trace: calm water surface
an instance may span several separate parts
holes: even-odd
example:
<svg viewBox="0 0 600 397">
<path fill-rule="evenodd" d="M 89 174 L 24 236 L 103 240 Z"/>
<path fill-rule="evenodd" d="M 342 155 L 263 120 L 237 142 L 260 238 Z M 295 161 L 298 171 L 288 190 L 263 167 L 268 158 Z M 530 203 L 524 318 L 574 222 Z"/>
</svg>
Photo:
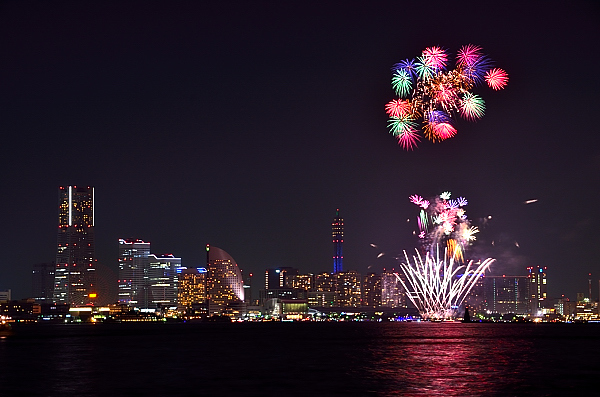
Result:
<svg viewBox="0 0 600 397">
<path fill-rule="evenodd" d="M 0 396 L 148 396 L 229 396 L 414 396 L 554 396 L 587 395 L 590 386 L 599 391 L 600 373 L 600 324 L 471 324 L 449 323 L 247 323 L 243 324 L 119 324 L 36 326 L 17 329 L 15 336 L 0 339 Z"/>
</svg>

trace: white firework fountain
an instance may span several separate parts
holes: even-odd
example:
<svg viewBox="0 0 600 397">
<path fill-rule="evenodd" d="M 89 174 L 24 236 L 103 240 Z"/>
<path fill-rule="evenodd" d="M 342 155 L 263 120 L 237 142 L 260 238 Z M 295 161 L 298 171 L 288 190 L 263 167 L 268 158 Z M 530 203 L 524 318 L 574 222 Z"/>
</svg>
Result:
<svg viewBox="0 0 600 397">
<path fill-rule="evenodd" d="M 439 248 L 435 259 L 429 252 L 424 259 L 418 251 L 413 256 L 413 265 L 404 250 L 405 262 L 400 265 L 406 279 L 404 281 L 397 273 L 396 276 L 403 286 L 409 298 L 424 319 L 449 319 L 455 317 L 458 308 L 481 277 L 494 261 L 491 257 L 474 264 L 472 260 L 465 265 L 455 260 L 455 255 L 450 255 L 450 259 L 444 252 L 443 261 L 440 257 Z"/>
</svg>

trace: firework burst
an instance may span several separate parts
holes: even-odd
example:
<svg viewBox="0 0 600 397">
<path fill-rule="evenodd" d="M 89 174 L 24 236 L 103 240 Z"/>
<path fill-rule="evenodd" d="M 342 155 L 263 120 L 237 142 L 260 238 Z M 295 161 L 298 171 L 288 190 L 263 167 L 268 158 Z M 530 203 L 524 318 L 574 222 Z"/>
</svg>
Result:
<svg viewBox="0 0 600 397">
<path fill-rule="evenodd" d="M 480 278 L 495 260 L 490 258 L 475 264 L 471 261 L 466 265 L 457 264 L 453 256 L 448 259 L 448 255 L 444 255 L 444 260 L 440 259 L 439 253 L 435 257 L 428 252 L 424 260 L 418 250 L 411 263 L 406 252 L 404 252 L 405 262 L 400 265 L 401 269 L 404 274 L 406 281 L 397 274 L 395 275 L 406 291 L 408 297 L 425 319 L 445 319 L 455 317 L 457 309 L 461 304 Z"/>
<path fill-rule="evenodd" d="M 485 79 L 490 88 L 497 90 L 503 89 L 507 85 L 508 79 L 508 75 L 504 70 L 495 68 L 488 71 L 485 75 Z"/>
<path fill-rule="evenodd" d="M 385 110 L 391 119 L 388 125 L 391 133 L 398 138 L 399 144 L 405 149 L 413 149 L 421 138 L 417 129 L 422 119 L 422 133 L 428 139 L 434 142 L 442 141 L 455 136 L 457 132 L 454 119 L 456 114 L 467 120 L 474 121 L 483 117 L 485 109 L 484 100 L 470 91 L 485 81 L 489 87 L 495 90 L 503 89 L 507 85 L 508 75 L 503 69 L 492 68 L 493 63 L 482 51 L 480 47 L 469 44 L 457 51 L 455 69 L 448 70 L 449 57 L 445 49 L 435 46 L 426 48 L 416 59 L 402 61 L 392 66 L 392 87 L 400 98 L 387 103 Z M 410 128 L 398 128 L 398 119 L 411 119 Z"/>
<path fill-rule="evenodd" d="M 452 193 L 447 191 L 435 197 L 427 200 L 418 195 L 413 195 L 409 197 L 410 201 L 421 208 L 417 220 L 417 224 L 419 227 L 419 237 L 424 251 L 432 255 L 437 246 L 446 246 L 447 250 L 447 255 L 457 261 L 464 261 L 464 252 L 468 247 L 476 238 L 475 234 L 480 231 L 476 227 L 472 227 L 470 222 L 466 215 L 465 206 L 469 203 L 463 196 L 456 199 L 451 199 Z"/>
</svg>

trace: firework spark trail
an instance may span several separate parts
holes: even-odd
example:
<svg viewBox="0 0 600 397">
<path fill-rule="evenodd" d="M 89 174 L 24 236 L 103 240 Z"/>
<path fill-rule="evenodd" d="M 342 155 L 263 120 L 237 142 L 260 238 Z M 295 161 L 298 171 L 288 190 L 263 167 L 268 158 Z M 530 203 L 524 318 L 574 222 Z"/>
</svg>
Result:
<svg viewBox="0 0 600 397">
<path fill-rule="evenodd" d="M 441 141 L 454 137 L 457 131 L 453 117 L 456 113 L 466 120 L 474 121 L 484 116 L 485 101 L 470 91 L 485 81 L 489 87 L 496 91 L 502 89 L 508 84 L 508 74 L 501 68 L 492 68 L 493 63 L 487 56 L 482 54 L 480 47 L 468 43 L 457 52 L 455 68 L 451 70 L 447 69 L 449 57 L 445 49 L 435 46 L 426 48 L 421 55 L 411 60 L 407 59 L 392 66 L 392 88 L 400 98 L 386 104 L 385 109 L 390 118 L 388 125 L 391 134 L 397 138 L 399 144 L 406 150 L 413 149 L 421 139 L 417 129 L 419 124 L 417 120 L 422 119 L 422 130 L 425 137 L 434 142 Z"/>
<path fill-rule="evenodd" d="M 414 266 L 411 263 L 405 250 L 404 253 L 406 263 L 401 263 L 401 268 L 406 278 L 406 282 L 396 273 L 397 278 L 407 292 L 408 297 L 425 319 L 443 319 L 453 317 L 457 308 L 463 301 L 477 282 L 494 261 L 494 259 L 489 258 L 475 266 L 471 260 L 467 265 L 456 265 L 454 259 L 447 260 L 447 253 L 443 254 L 444 260 L 439 259 L 439 248 L 435 259 L 428 252 L 424 261 L 418 249 L 413 257 Z"/>
</svg>

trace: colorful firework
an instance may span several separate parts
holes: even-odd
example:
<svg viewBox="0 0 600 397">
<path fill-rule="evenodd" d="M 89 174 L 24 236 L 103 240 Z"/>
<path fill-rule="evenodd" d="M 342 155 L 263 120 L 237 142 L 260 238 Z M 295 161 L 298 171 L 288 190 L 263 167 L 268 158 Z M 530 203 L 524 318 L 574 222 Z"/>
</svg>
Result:
<svg viewBox="0 0 600 397">
<path fill-rule="evenodd" d="M 406 262 L 400 265 L 401 269 L 404 274 L 406 281 L 396 273 L 397 278 L 404 288 L 409 298 L 425 319 L 445 319 L 455 317 L 458 308 L 475 285 L 494 261 L 491 257 L 474 265 L 472 260 L 466 265 L 457 264 L 453 255 L 447 260 L 448 255 L 444 255 L 444 259 L 440 260 L 439 251 L 435 257 L 431 254 L 427 253 L 424 261 L 418 250 L 413 257 L 413 265 L 409 259 L 408 255 L 404 252 Z"/>
<path fill-rule="evenodd" d="M 437 246 L 446 246 L 448 257 L 458 261 L 464 262 L 464 253 L 466 249 L 475 239 L 475 234 L 479 232 L 477 228 L 472 226 L 465 213 L 464 207 L 469 203 L 463 196 L 456 199 L 451 199 L 451 192 L 447 191 L 428 201 L 419 195 L 413 195 L 409 197 L 410 201 L 421 208 L 417 219 L 417 223 L 419 227 L 419 236 L 423 249 L 432 256 Z"/>
<path fill-rule="evenodd" d="M 399 99 L 397 100 L 393 100 L 389 102 L 386 106 L 386 111 L 390 117 L 400 118 L 401 117 L 410 114 L 410 103 L 406 100 Z"/>
<path fill-rule="evenodd" d="M 485 104 L 481 97 L 472 93 L 471 90 L 485 81 L 491 89 L 498 90 L 504 88 L 508 81 L 508 75 L 503 69 L 492 68 L 493 63 L 487 56 L 482 54 L 480 47 L 468 43 L 457 52 L 454 70 L 448 70 L 449 57 L 445 49 L 436 46 L 426 48 L 421 55 L 411 60 L 407 59 L 394 65 L 392 69 L 392 87 L 400 98 L 389 102 L 384 109 L 391 119 L 387 126 L 398 141 L 404 149 L 413 149 L 420 138 L 417 127 L 421 124 L 416 120 L 422 119 L 423 136 L 434 142 L 442 141 L 455 136 L 457 132 L 453 117 L 457 114 L 468 121 L 474 121 L 484 116 Z M 396 119 L 411 118 L 411 129 L 398 128 Z"/>
<path fill-rule="evenodd" d="M 485 107 L 485 103 L 483 99 L 477 95 L 470 93 L 465 93 L 461 100 L 460 108 L 460 112 L 462 117 L 468 120 L 475 120 L 480 118 L 484 115 Z"/>
<path fill-rule="evenodd" d="M 488 71 L 485 75 L 485 79 L 490 88 L 497 90 L 503 89 L 507 84 L 508 80 L 508 76 L 506 72 L 502 69 L 495 68 Z"/>
</svg>

